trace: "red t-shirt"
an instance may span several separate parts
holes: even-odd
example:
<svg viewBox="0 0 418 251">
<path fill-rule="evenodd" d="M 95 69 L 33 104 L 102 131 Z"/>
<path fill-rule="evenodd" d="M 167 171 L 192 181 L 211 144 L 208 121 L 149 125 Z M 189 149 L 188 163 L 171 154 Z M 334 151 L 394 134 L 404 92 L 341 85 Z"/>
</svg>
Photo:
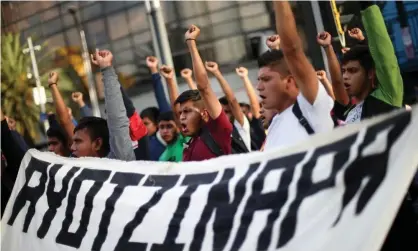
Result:
<svg viewBox="0 0 418 251">
<path fill-rule="evenodd" d="M 215 141 L 225 154 L 231 154 L 231 135 L 233 130 L 232 125 L 229 120 L 223 109 L 218 118 L 214 119 L 209 119 L 205 126 L 206 126 Z M 201 136 L 196 137 L 192 138 L 188 146 L 184 148 L 183 155 L 183 161 L 200 161 L 218 157 L 214 154 L 213 154 L 200 137 Z"/>
</svg>

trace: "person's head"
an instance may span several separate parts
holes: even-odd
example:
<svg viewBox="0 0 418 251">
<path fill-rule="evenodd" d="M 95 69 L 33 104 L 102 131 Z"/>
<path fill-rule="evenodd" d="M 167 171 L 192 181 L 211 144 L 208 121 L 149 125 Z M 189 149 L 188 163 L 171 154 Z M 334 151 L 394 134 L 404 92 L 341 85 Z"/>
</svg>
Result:
<svg viewBox="0 0 418 251">
<path fill-rule="evenodd" d="M 147 107 L 149 108 L 145 108 L 141 113 L 140 116 L 144 123 L 147 128 L 148 132 L 148 136 L 154 135 L 157 132 L 158 128 L 157 120 L 160 114 L 159 109 L 156 107 Z"/>
<path fill-rule="evenodd" d="M 48 151 L 64 157 L 68 157 L 70 153 L 70 149 L 69 148 L 67 139 L 64 133 L 60 128 L 50 127 L 47 131 L 47 137 Z"/>
<path fill-rule="evenodd" d="M 263 127 L 266 129 L 268 128 L 273 118 L 278 112 L 278 111 L 274 109 L 266 110 L 263 106 L 260 111 L 262 123 L 263 123 Z"/>
<path fill-rule="evenodd" d="M 239 102 L 242 112 L 246 115 L 247 119 L 248 117 L 251 121 L 252 117 L 251 108 L 249 104 L 241 102 L 240 104 Z"/>
<path fill-rule="evenodd" d="M 342 61 L 342 70 L 343 82 L 347 92 L 350 96 L 355 97 L 360 100 L 363 100 L 370 92 L 373 88 L 376 83 L 373 83 L 376 81 L 374 71 L 374 64 L 368 46 L 362 45 L 353 46 L 349 51 L 344 54 Z"/>
<path fill-rule="evenodd" d="M 165 112 L 160 114 L 158 120 L 158 126 L 159 132 L 164 141 L 168 144 L 172 143 L 175 140 L 178 133 L 178 129 L 175 121 L 174 114 L 172 111 L 168 111 L 170 112 Z"/>
<path fill-rule="evenodd" d="M 78 124 L 74 130 L 73 143 L 71 149 L 72 154 L 76 157 L 106 157 L 110 151 L 109 137 L 109 133 L 107 123 L 103 118 L 93 117 L 85 117 L 80 120 Z"/>
<path fill-rule="evenodd" d="M 299 92 L 294 78 L 290 72 L 281 50 L 269 50 L 261 55 L 258 60 L 258 64 L 259 68 L 257 89 L 261 98 L 262 98 L 263 106 L 267 109 L 275 109 L 282 111 L 294 103 Z"/>
<path fill-rule="evenodd" d="M 224 96 L 219 99 L 220 104 L 221 104 L 223 109 L 225 113 L 229 119 L 229 120 L 232 124 L 234 121 L 234 117 L 232 113 L 230 105 L 226 97 Z"/>
<path fill-rule="evenodd" d="M 180 118 L 181 128 L 183 135 L 188 136 L 194 136 L 198 134 L 202 126 L 209 120 L 209 116 L 202 99 L 198 90 L 188 90 L 179 95 L 175 102 L 175 105 L 180 104 Z"/>
</svg>

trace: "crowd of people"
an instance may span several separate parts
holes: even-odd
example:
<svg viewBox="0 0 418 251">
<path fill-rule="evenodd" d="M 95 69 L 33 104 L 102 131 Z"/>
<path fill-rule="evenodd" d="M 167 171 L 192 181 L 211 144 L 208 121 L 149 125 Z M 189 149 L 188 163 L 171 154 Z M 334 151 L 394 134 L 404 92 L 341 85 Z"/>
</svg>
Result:
<svg viewBox="0 0 418 251">
<path fill-rule="evenodd" d="M 269 49 L 257 59 L 259 68 L 256 91 L 248 75 L 248 70 L 242 66 L 235 69 L 247 92 L 249 103 L 239 103 L 216 62 L 204 62 L 199 53 L 197 42 L 201 30 L 192 24 L 185 34 L 185 41 L 191 56 L 193 70 L 185 69 L 180 72 L 190 89 L 179 93 L 176 85 L 174 67 L 159 64 L 158 58 L 151 56 L 145 59 L 152 76 L 153 87 L 158 107 L 148 107 L 139 113 L 121 86 L 112 64 L 113 54 L 106 50 L 96 51 L 91 57 L 92 63 L 99 68 L 103 76 L 106 118 L 94 117 L 80 92 L 72 93 L 72 99 L 79 107 L 83 117 L 78 121 L 73 118 L 59 91 L 59 78 L 56 72 L 50 73 L 48 84 L 52 94 L 56 112 L 48 115 L 50 127 L 47 132 L 48 150 L 64 157 L 105 157 L 128 161 L 140 160 L 181 162 L 186 161 L 201 161 L 225 155 L 284 148 L 300 143 L 315 133 L 329 132 L 340 126 L 353 123 L 396 109 L 406 109 L 403 100 L 403 82 L 394 49 L 379 8 L 371 2 L 361 2 L 364 33 L 358 28 L 348 30 L 349 36 L 358 40 L 358 44 L 337 52 L 333 49 L 331 35 L 327 32 L 319 33 L 315 41 L 325 52 L 329 66 L 329 73 L 322 70 L 316 71 L 306 55 L 296 27 L 294 15 L 288 2 L 278 1 L 274 3 L 277 34 L 268 38 L 266 42 Z M 13 120 L 1 114 L 2 146 L 2 213 L 13 185 L 20 163 L 28 147 L 13 127 Z M 413 245 L 418 234 L 417 223 L 413 210 L 411 198 L 416 198 L 416 191 L 412 183 L 382 250 L 397 250 L 399 241 Z M 215 93 L 209 80 L 210 75 L 215 76 L 225 95 L 219 99 Z M 169 92 L 169 102 L 165 96 L 162 78 L 164 78 Z M 342 54 L 341 60 L 336 54 Z"/>
</svg>

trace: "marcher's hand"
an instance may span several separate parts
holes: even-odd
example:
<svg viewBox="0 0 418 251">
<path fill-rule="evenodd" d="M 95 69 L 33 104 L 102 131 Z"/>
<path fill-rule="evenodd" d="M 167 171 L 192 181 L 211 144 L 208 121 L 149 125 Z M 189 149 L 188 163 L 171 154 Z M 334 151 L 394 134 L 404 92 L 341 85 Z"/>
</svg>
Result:
<svg viewBox="0 0 418 251">
<path fill-rule="evenodd" d="M 166 65 L 162 65 L 160 69 L 160 73 L 162 74 L 164 78 L 169 79 L 173 79 L 174 77 L 174 72 L 173 68 L 170 67 Z"/>
<path fill-rule="evenodd" d="M 192 78 L 192 70 L 188 68 L 186 68 L 182 70 L 181 73 L 182 78 L 187 79 Z"/>
<path fill-rule="evenodd" d="M 244 78 L 248 76 L 248 72 L 247 68 L 243 67 L 238 67 L 240 68 L 236 68 L 236 72 L 240 78 Z"/>
<path fill-rule="evenodd" d="M 343 54 L 347 53 L 350 49 L 351 48 L 345 47 L 341 49 L 341 50 Z"/>
<path fill-rule="evenodd" d="M 91 59 L 92 63 L 98 66 L 103 69 L 107 67 L 113 66 L 112 65 L 113 56 L 112 53 L 108 50 L 96 50 L 95 54 L 93 55 L 91 55 Z"/>
<path fill-rule="evenodd" d="M 269 36 L 266 41 L 266 45 L 267 45 L 269 49 L 274 50 L 279 50 L 280 48 L 280 39 L 279 35 L 271 35 L 273 36 Z"/>
<path fill-rule="evenodd" d="M 355 39 L 359 41 L 363 41 L 365 38 L 361 30 L 362 29 L 357 28 L 353 28 L 348 31 L 348 33 L 350 37 Z"/>
<path fill-rule="evenodd" d="M 218 64 L 215 62 L 207 61 L 206 63 L 205 61 L 205 66 L 206 70 L 212 73 L 212 74 L 216 73 L 219 69 L 218 68 Z"/>
<path fill-rule="evenodd" d="M 327 46 L 331 45 L 332 40 L 331 42 L 332 37 L 331 36 L 328 32 L 325 31 L 320 33 L 317 36 L 317 43 L 324 48 L 329 47 Z"/>
<path fill-rule="evenodd" d="M 79 103 L 79 102 L 83 101 L 83 94 L 80 92 L 73 92 L 72 95 L 72 99 L 75 103 Z"/>
<path fill-rule="evenodd" d="M 188 30 L 186 31 L 185 35 L 185 39 L 188 40 L 196 40 L 198 37 L 200 33 L 200 29 L 196 26 L 194 25 L 190 25 Z"/>
<path fill-rule="evenodd" d="M 318 70 L 320 71 L 317 71 L 317 76 L 319 80 L 323 80 L 327 78 L 326 73 L 326 72 L 322 70 Z"/>
<path fill-rule="evenodd" d="M 158 59 L 156 57 L 152 56 L 148 56 L 146 59 L 146 63 L 149 68 L 157 68 L 158 66 Z"/>
<path fill-rule="evenodd" d="M 49 87 L 50 86 L 54 84 L 57 84 L 59 77 L 58 73 L 53 71 L 54 72 L 50 72 L 48 80 Z"/>
</svg>

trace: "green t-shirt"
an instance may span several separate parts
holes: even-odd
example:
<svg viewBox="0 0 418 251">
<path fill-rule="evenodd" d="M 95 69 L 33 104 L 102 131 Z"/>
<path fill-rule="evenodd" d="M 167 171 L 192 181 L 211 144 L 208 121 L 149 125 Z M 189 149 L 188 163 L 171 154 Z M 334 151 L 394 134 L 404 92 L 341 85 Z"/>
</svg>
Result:
<svg viewBox="0 0 418 251">
<path fill-rule="evenodd" d="M 180 133 L 177 137 L 176 141 L 173 143 L 168 145 L 162 155 L 160 156 L 159 161 L 177 162 L 181 162 L 183 158 L 183 154 L 184 144 L 188 142 L 190 139 L 189 137 L 185 137 Z"/>
</svg>

